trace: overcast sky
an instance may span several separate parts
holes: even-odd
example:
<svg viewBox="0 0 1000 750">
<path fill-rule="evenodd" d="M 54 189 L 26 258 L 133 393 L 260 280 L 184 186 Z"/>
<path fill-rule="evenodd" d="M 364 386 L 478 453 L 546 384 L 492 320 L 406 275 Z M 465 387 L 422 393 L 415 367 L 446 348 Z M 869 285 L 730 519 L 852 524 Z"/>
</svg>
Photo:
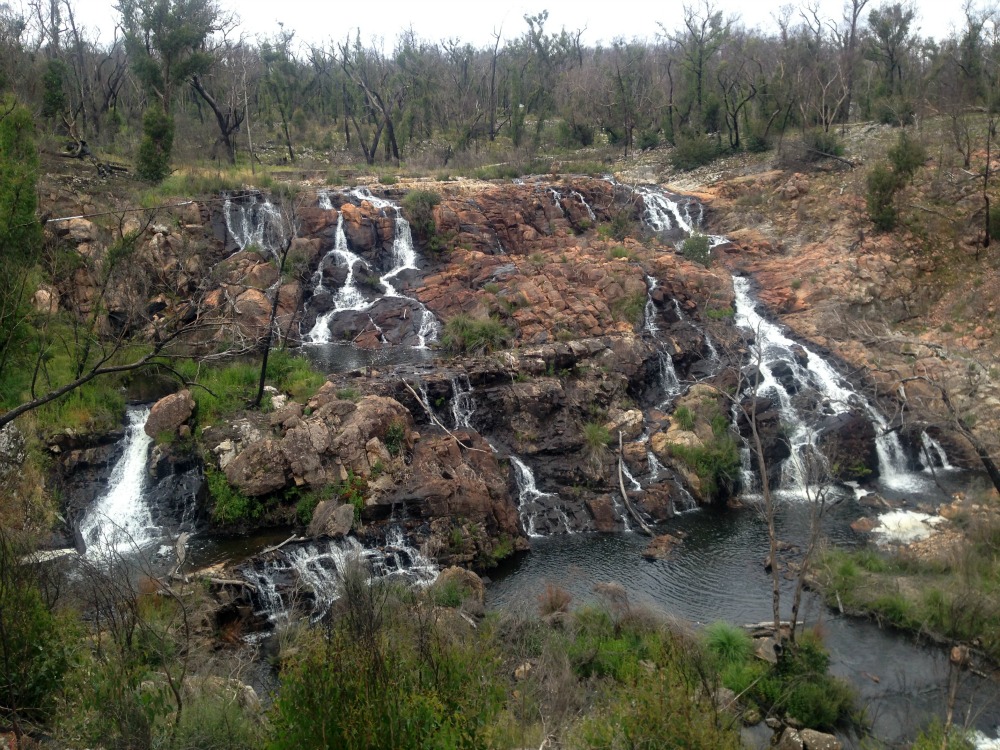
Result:
<svg viewBox="0 0 1000 750">
<path fill-rule="evenodd" d="M 490 42 L 491 31 L 502 29 L 505 39 L 519 36 L 527 29 L 522 16 L 549 10 L 548 31 L 557 31 L 563 27 L 572 30 L 587 27 L 582 39 L 588 46 L 617 38 L 653 38 L 661 21 L 669 30 L 679 28 L 682 16 L 682 1 L 618 3 L 611 0 L 550 0 L 538 3 L 479 0 L 424 2 L 417 0 L 375 0 L 371 2 L 336 3 L 305 0 L 220 0 L 221 7 L 239 13 L 242 29 L 252 36 L 273 34 L 281 23 L 296 32 L 296 38 L 311 45 L 344 38 L 347 33 L 359 28 L 364 42 L 379 36 L 390 49 L 400 30 L 411 26 L 421 38 L 437 41 L 456 37 L 480 47 Z M 953 26 L 962 24 L 961 0 L 915 0 L 920 34 L 939 38 L 947 35 Z M 739 16 L 746 27 L 776 28 L 773 17 L 788 0 L 716 0 L 715 6 L 726 13 Z M 101 28 L 103 40 L 109 39 L 115 13 L 109 0 L 75 0 L 78 21 L 92 29 Z M 842 0 L 819 0 L 822 14 L 831 18 L 842 16 Z M 869 8 L 878 6 L 884 0 L 870 0 Z"/>
</svg>

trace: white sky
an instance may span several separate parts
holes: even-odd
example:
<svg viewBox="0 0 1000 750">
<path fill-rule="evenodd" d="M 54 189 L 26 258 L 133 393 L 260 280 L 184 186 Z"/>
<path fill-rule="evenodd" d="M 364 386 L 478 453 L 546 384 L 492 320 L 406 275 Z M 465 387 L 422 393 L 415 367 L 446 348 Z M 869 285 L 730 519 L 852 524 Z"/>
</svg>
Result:
<svg viewBox="0 0 1000 750">
<path fill-rule="evenodd" d="M 682 15 L 682 1 L 617 3 L 613 0 L 544 0 L 534 3 L 481 0 L 422 2 L 418 0 L 378 0 L 347 3 L 300 0 L 219 0 L 221 8 L 236 11 L 242 20 L 241 28 L 252 36 L 276 33 L 280 21 L 296 32 L 297 40 L 316 45 L 333 39 L 339 41 L 359 27 L 363 42 L 379 36 L 390 50 L 400 30 L 412 26 L 419 37 L 433 41 L 456 37 L 480 47 L 490 43 L 492 30 L 502 28 L 505 39 L 520 36 L 527 27 L 522 16 L 547 9 L 550 15 L 545 30 L 554 32 L 565 26 L 569 30 L 587 27 L 582 40 L 589 45 L 621 38 L 653 38 L 661 21 L 670 29 L 679 28 Z M 961 0 L 914 0 L 921 35 L 944 38 L 954 25 L 962 26 Z M 730 15 L 739 15 L 746 27 L 776 28 L 773 17 L 788 0 L 716 0 L 715 6 Z M 102 31 L 102 39 L 109 40 L 115 15 L 110 0 L 75 0 L 78 23 Z M 842 0 L 819 0 L 822 14 L 830 18 L 842 16 Z M 870 0 L 867 10 L 880 4 L 883 0 Z"/>
</svg>

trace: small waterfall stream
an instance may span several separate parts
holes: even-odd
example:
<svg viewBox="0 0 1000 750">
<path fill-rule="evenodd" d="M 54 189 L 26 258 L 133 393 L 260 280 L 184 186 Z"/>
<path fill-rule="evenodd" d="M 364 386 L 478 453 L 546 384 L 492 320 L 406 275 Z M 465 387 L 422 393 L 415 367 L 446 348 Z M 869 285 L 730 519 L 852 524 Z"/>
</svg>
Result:
<svg viewBox="0 0 1000 750">
<path fill-rule="evenodd" d="M 439 573 L 438 567 L 410 544 L 398 526 L 387 529 L 384 545 L 366 548 L 354 537 L 288 545 L 265 560 L 252 561 L 239 570 L 244 579 L 255 587 L 254 601 L 257 615 L 265 617 L 272 623 L 287 622 L 296 609 L 309 611 L 313 619 L 321 618 L 340 596 L 342 577 L 348 565 L 356 562 L 365 566 L 365 572 L 372 580 L 399 578 L 416 585 L 430 585 Z"/>
<path fill-rule="evenodd" d="M 275 255 L 286 236 L 284 220 L 279 209 L 264 196 L 255 192 L 240 196 L 226 195 L 223 205 L 223 212 L 227 230 L 237 247 L 239 252 L 252 247 L 257 247 Z"/>
<path fill-rule="evenodd" d="M 150 411 L 149 407 L 130 407 L 127 411 L 127 425 L 124 452 L 113 468 L 106 492 L 90 507 L 80 523 L 79 529 L 88 557 L 99 557 L 141 550 L 160 538 L 161 530 L 154 522 L 151 511 L 145 500 L 144 493 L 149 482 L 147 461 L 153 440 L 143 430 Z"/>
</svg>

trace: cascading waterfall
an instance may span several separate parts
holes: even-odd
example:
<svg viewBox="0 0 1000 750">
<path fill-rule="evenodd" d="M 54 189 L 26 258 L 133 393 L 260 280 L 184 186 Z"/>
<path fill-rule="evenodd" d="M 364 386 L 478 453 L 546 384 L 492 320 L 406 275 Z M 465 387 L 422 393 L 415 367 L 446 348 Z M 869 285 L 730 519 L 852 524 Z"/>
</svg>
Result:
<svg viewBox="0 0 1000 750">
<path fill-rule="evenodd" d="M 238 247 L 238 252 L 255 246 L 267 251 L 276 257 L 286 235 L 284 220 L 279 209 L 265 197 L 259 202 L 256 194 L 246 195 L 244 200 L 233 200 L 232 196 L 227 194 L 223 206 L 223 213 L 228 233 Z M 253 200 L 248 203 L 247 198 Z"/>
<path fill-rule="evenodd" d="M 664 400 L 660 403 L 661 408 L 674 400 L 683 391 L 671 355 L 665 349 L 659 337 L 659 328 L 656 322 L 656 309 L 653 301 L 652 294 L 658 284 L 656 279 L 647 275 L 647 299 L 644 311 L 644 318 L 643 329 L 657 344 L 657 355 L 660 373 L 660 386 L 664 393 Z"/>
<path fill-rule="evenodd" d="M 562 194 L 554 188 L 550 187 L 546 188 L 546 190 L 552 197 L 555 206 L 558 210 L 561 216 L 565 216 L 565 212 L 562 206 L 561 202 L 562 198 Z"/>
<path fill-rule="evenodd" d="M 662 232 L 677 229 L 683 230 L 688 235 L 695 233 L 695 225 L 691 222 L 691 218 L 687 209 L 681 207 L 680 203 L 668 197 L 662 190 L 648 186 L 640 186 L 636 190 L 643 198 L 645 206 L 644 220 L 653 230 Z"/>
<path fill-rule="evenodd" d="M 451 378 L 452 395 L 451 410 L 453 422 L 455 428 L 471 429 L 471 420 L 476 408 L 471 383 L 467 375 Z"/>
<path fill-rule="evenodd" d="M 382 213 L 392 209 L 395 214 L 391 268 L 379 277 L 378 284 L 383 290 L 382 298 L 401 298 L 414 305 L 420 318 L 416 333 L 417 341 L 415 348 L 424 349 L 440 335 L 440 326 L 433 314 L 417 299 L 402 294 L 393 282 L 404 271 L 417 269 L 418 256 L 414 247 L 410 224 L 402 215 L 400 207 L 391 201 L 374 196 L 365 188 L 356 188 L 346 193 L 359 202 L 366 201 Z M 313 295 L 331 291 L 324 286 L 323 268 L 332 261 L 348 268 L 347 276 L 341 288 L 333 297 L 333 309 L 317 317 L 312 329 L 304 336 L 305 343 L 318 344 L 330 343 L 330 323 L 338 314 L 348 311 L 365 311 L 379 300 L 368 300 L 355 284 L 355 267 L 362 259 L 350 250 L 343 226 L 343 213 L 338 218 L 334 247 L 321 261 L 314 278 Z M 322 191 L 318 198 L 320 209 L 331 210 L 335 209 L 328 193 Z M 381 330 L 369 316 L 372 323 L 381 334 Z M 388 343 L 382 335 L 382 344 Z"/>
<path fill-rule="evenodd" d="M 571 195 L 578 200 L 586 210 L 591 221 L 596 221 L 596 216 L 594 212 L 582 194 L 575 190 L 571 190 Z"/>
<path fill-rule="evenodd" d="M 543 535 L 537 531 L 537 520 L 541 516 L 553 513 L 560 521 L 564 525 L 566 533 L 573 533 L 569 521 L 564 510 L 557 504 L 558 496 L 554 494 L 541 492 L 536 485 L 534 476 L 531 470 L 520 458 L 512 454 L 508 457 L 515 470 L 515 479 L 518 490 L 518 508 L 522 526 L 529 537 L 539 537 Z"/>
<path fill-rule="evenodd" d="M 436 565 L 408 542 L 398 525 L 387 530 L 384 546 L 365 548 L 355 537 L 302 544 L 289 545 L 277 551 L 271 559 L 241 569 L 241 576 L 256 588 L 255 601 L 257 613 L 276 623 L 287 621 L 298 605 L 311 600 L 311 613 L 314 618 L 320 618 L 341 595 L 341 579 L 348 565 L 356 561 L 364 565 L 372 579 L 401 578 L 417 585 L 427 585 L 435 580 L 439 571 Z"/>
<path fill-rule="evenodd" d="M 760 375 L 756 394 L 777 398 L 792 454 L 782 466 L 782 487 L 804 491 L 811 480 L 809 463 L 823 458 L 814 448 L 816 431 L 794 406 L 792 395 L 775 371 L 780 367 L 783 379 L 793 378 L 797 390 L 808 389 L 820 395 L 827 414 L 842 414 L 854 407 L 860 408 L 872 422 L 876 432 L 876 445 L 882 482 L 896 490 L 913 487 L 913 474 L 908 470 L 906 455 L 897 435 L 874 406 L 846 383 L 829 363 L 810 349 L 789 339 L 778 325 L 766 320 L 757 311 L 747 278 L 733 277 L 736 311 L 735 324 L 755 332 L 751 365 L 756 367 Z M 804 364 L 792 351 L 793 346 L 806 355 Z"/>
<path fill-rule="evenodd" d="M 150 411 L 150 407 L 130 407 L 127 411 L 127 427 L 123 454 L 113 468 L 105 494 L 98 498 L 81 521 L 79 529 L 89 557 L 102 557 L 112 554 L 139 550 L 160 538 L 161 529 L 154 524 L 150 508 L 144 500 L 144 491 L 148 484 L 149 473 L 147 463 L 153 440 L 143 430 Z"/>
</svg>

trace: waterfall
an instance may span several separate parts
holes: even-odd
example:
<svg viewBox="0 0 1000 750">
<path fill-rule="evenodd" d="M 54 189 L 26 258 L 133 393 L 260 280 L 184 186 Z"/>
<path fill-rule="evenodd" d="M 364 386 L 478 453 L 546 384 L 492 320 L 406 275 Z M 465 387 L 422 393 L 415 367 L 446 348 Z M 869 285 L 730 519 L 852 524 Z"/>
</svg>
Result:
<svg viewBox="0 0 1000 750">
<path fill-rule="evenodd" d="M 453 423 L 456 429 L 460 428 L 471 429 L 471 419 L 476 409 L 476 405 L 473 395 L 473 390 L 467 374 L 463 374 L 459 377 L 453 377 L 450 382 L 452 389 L 452 399 L 451 408 Z"/>
<path fill-rule="evenodd" d="M 280 211 L 265 197 L 254 194 L 243 196 L 241 200 L 234 201 L 231 195 L 227 194 L 223 206 L 223 211 L 227 232 L 238 247 L 238 252 L 255 246 L 270 253 L 275 258 L 285 238 L 284 221 Z M 257 197 L 262 197 L 263 201 L 258 201 Z"/>
<path fill-rule="evenodd" d="M 546 515 L 554 515 L 564 525 L 566 533 L 572 533 L 570 522 L 564 511 L 558 504 L 558 496 L 551 493 L 545 493 L 538 490 L 533 473 L 527 465 L 517 456 L 510 455 L 509 459 L 515 471 L 515 479 L 519 493 L 518 508 L 522 526 L 529 537 L 539 537 L 544 535 L 537 530 L 538 520 Z"/>
<path fill-rule="evenodd" d="M 696 227 L 691 223 L 690 215 L 686 209 L 682 211 L 680 204 L 670 198 L 660 189 L 647 186 L 641 186 L 636 190 L 643 198 L 645 206 L 644 220 L 653 230 L 661 232 L 679 228 L 689 235 L 694 233 Z"/>
<path fill-rule="evenodd" d="M 149 407 L 130 407 L 127 412 L 127 427 L 123 454 L 113 468 L 106 492 L 95 501 L 83 518 L 79 528 L 88 556 L 98 557 L 137 550 L 160 538 L 160 529 L 154 524 L 151 511 L 144 498 L 149 476 L 147 462 L 152 440 L 143 430 L 150 411 Z"/>
<path fill-rule="evenodd" d="M 951 471 L 955 468 L 949 461 L 945 450 L 942 445 L 925 431 L 921 432 L 921 462 L 924 467 L 924 471 L 930 473 L 936 470 Z"/>
<path fill-rule="evenodd" d="M 349 190 L 347 195 L 359 202 L 367 202 L 384 215 L 390 210 L 395 213 L 392 253 L 391 257 L 392 267 L 378 277 L 378 284 L 383 290 L 381 299 L 399 298 L 413 305 L 419 318 L 414 348 L 426 349 L 428 343 L 436 341 L 440 334 L 440 325 L 429 309 L 415 298 L 402 294 L 394 282 L 402 272 L 418 269 L 418 258 L 413 242 L 410 224 L 402 215 L 400 206 L 387 199 L 375 197 L 366 187 Z M 350 250 L 343 226 L 343 212 L 338 218 L 334 247 L 321 261 L 313 279 L 313 296 L 331 291 L 324 286 L 323 269 L 331 262 L 347 267 L 348 273 L 343 285 L 333 297 L 333 308 L 317 317 L 312 329 L 303 337 L 304 343 L 319 344 L 330 343 L 330 323 L 339 313 L 364 311 L 372 307 L 378 300 L 369 301 L 356 286 L 355 266 L 364 260 Z M 324 191 L 318 197 L 320 209 L 335 210 L 330 195 Z M 370 315 L 369 319 L 381 335 L 381 330 Z M 382 345 L 389 345 L 388 341 L 382 336 Z"/>
<path fill-rule="evenodd" d="M 671 355 L 666 350 L 659 336 L 659 327 L 656 321 L 656 309 L 651 295 L 658 285 L 657 279 L 647 275 L 647 299 L 644 311 L 644 317 L 643 330 L 657 343 L 657 356 L 660 374 L 660 386 L 664 393 L 664 400 L 658 405 L 662 408 L 672 402 L 683 390 Z"/>
<path fill-rule="evenodd" d="M 752 354 L 751 366 L 756 366 L 759 372 L 758 395 L 775 397 L 778 401 L 792 455 L 782 465 L 782 486 L 804 490 L 810 481 L 809 462 L 823 459 L 814 448 L 817 432 L 792 403 L 792 394 L 782 380 L 793 379 L 795 390 L 812 390 L 820 396 L 826 413 L 834 415 L 845 413 L 852 407 L 860 408 L 872 423 L 876 433 L 876 447 L 883 484 L 896 489 L 908 489 L 914 486 L 913 473 L 909 471 L 906 455 L 896 433 L 873 404 L 850 387 L 829 363 L 806 346 L 797 344 L 787 337 L 779 326 L 766 320 L 757 312 L 747 278 L 733 277 L 737 325 L 754 331 L 756 338 L 751 348 Z M 791 351 L 795 346 L 806 355 L 804 363 Z M 782 379 L 775 375 L 780 368 Z"/>
<path fill-rule="evenodd" d="M 545 190 L 552 196 L 555 207 L 557 208 L 561 216 L 565 216 L 565 212 L 562 206 L 561 202 L 562 198 L 562 194 L 558 191 L 551 187 L 549 187 Z"/>
<path fill-rule="evenodd" d="M 591 221 L 596 221 L 596 216 L 594 212 L 582 194 L 575 190 L 571 190 L 571 195 L 579 200 L 582 205 L 586 210 Z"/>
<path fill-rule="evenodd" d="M 356 560 L 365 566 L 372 579 L 400 578 L 418 585 L 427 585 L 435 579 L 439 571 L 436 565 L 408 542 L 398 525 L 387 530 L 384 546 L 366 548 L 354 537 L 286 546 L 275 553 L 270 560 L 248 564 L 240 572 L 244 579 L 256 587 L 255 606 L 259 615 L 265 616 L 272 622 L 286 622 L 297 605 L 308 599 L 312 600 L 311 613 L 314 619 L 321 617 L 341 595 L 341 578 L 346 567 Z"/>
</svg>

